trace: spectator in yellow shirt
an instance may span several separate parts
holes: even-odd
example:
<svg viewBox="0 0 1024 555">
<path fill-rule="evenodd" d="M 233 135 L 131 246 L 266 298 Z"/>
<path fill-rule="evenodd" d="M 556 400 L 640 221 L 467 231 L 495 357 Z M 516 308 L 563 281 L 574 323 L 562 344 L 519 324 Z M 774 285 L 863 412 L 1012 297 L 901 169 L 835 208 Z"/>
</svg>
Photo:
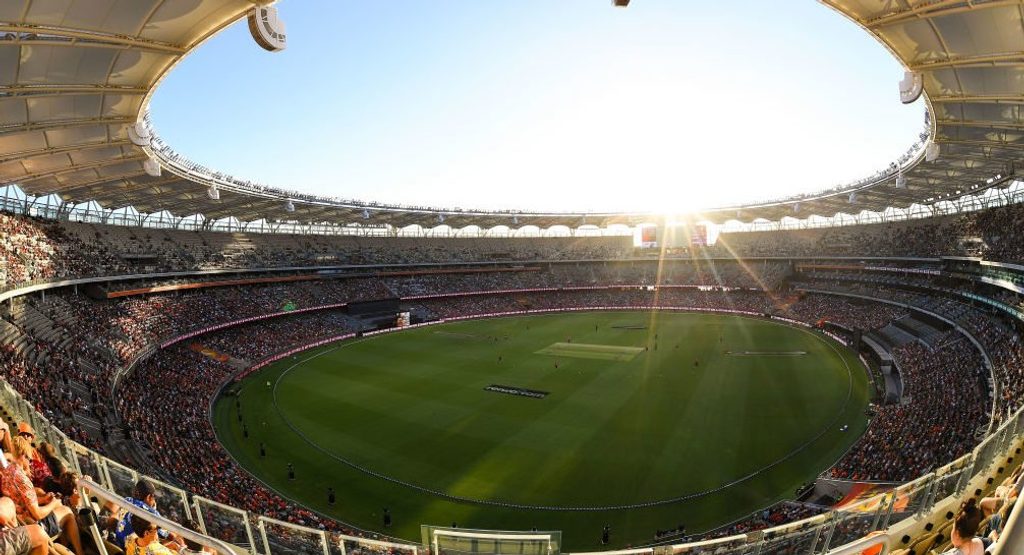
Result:
<svg viewBox="0 0 1024 555">
<path fill-rule="evenodd" d="M 158 536 L 158 526 L 138 516 L 132 514 L 130 518 L 134 535 L 130 536 L 126 544 L 125 551 L 125 555 L 175 555 L 176 552 L 160 543 Z"/>
</svg>

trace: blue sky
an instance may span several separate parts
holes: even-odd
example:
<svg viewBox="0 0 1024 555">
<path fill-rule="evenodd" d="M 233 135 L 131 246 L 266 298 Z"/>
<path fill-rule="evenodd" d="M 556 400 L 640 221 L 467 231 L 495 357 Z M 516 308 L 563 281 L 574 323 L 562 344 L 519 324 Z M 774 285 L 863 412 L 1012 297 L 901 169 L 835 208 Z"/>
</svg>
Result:
<svg viewBox="0 0 1024 555">
<path fill-rule="evenodd" d="M 897 100 L 901 66 L 866 32 L 818 2 L 634 0 L 628 9 L 613 9 L 610 0 L 281 0 L 277 5 L 288 29 L 288 50 L 271 55 L 255 46 L 243 22 L 214 37 L 163 82 L 150 107 L 157 130 L 174 149 L 196 161 L 240 177 L 288 188 L 347 198 L 440 206 L 541 209 L 682 211 L 816 189 L 859 178 L 886 166 L 912 143 L 923 124 L 923 103 L 905 107 Z"/>
</svg>

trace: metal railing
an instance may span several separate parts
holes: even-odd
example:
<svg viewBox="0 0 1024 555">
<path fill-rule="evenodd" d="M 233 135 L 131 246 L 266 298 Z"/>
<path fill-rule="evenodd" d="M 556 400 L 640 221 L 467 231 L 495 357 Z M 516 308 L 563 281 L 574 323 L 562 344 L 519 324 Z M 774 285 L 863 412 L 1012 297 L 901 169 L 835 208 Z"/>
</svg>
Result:
<svg viewBox="0 0 1024 555">
<path fill-rule="evenodd" d="M 148 521 L 167 531 L 178 535 L 199 545 L 213 549 L 220 555 L 232 554 L 238 551 L 226 542 L 200 534 L 167 518 L 155 515 L 128 502 L 121 496 L 101 486 L 92 480 L 84 477 L 78 479 L 78 486 L 82 489 L 82 501 L 94 498 L 116 505 L 120 509 L 143 518 Z M 98 526 L 94 518 L 90 525 L 95 538 L 99 536 Z M 106 549 L 102 542 L 98 542 L 97 547 L 102 555 L 106 555 Z"/>
<path fill-rule="evenodd" d="M 1024 502 L 1017 502 L 1014 508 L 1011 512 L 996 545 L 991 548 L 991 555 L 1013 555 L 1024 553 Z"/>
</svg>

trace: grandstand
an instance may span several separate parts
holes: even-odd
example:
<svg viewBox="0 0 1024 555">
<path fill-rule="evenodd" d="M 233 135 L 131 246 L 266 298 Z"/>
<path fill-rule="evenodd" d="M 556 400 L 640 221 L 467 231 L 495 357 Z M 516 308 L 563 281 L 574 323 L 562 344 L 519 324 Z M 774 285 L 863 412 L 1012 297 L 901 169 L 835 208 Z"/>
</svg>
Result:
<svg viewBox="0 0 1024 555">
<path fill-rule="evenodd" d="M 13 497 L 17 519 L 0 503 L 1 536 L 25 527 L 24 554 L 46 552 L 42 527 L 11 480 L 28 470 L 34 486 L 64 496 L 41 505 L 76 509 L 44 531 L 75 553 L 121 553 L 116 525 L 129 512 L 156 524 L 193 552 L 244 553 L 543 553 L 597 551 L 626 554 L 939 553 L 984 537 L 986 553 L 1024 554 L 1020 492 L 1024 441 L 1024 199 L 1015 168 L 1021 156 L 1024 94 L 1024 1 L 822 2 L 881 42 L 908 70 L 900 95 L 927 104 L 927 127 L 908 152 L 878 175 L 815 193 L 712 209 L 694 217 L 721 230 L 717 243 L 656 250 L 634 246 L 633 229 L 641 224 L 668 225 L 662 214 L 474 210 L 400 205 L 318 196 L 235 178 L 181 157 L 157 135 L 148 114 L 149 100 L 163 78 L 208 38 L 246 18 L 257 45 L 275 51 L 287 43 L 273 3 L 250 0 L 78 0 L 52 3 L 13 0 L 0 5 L 0 414 L 9 429 L 51 447 L 44 464 L 6 437 L 3 497 Z M 728 484 L 708 484 L 703 492 L 609 505 L 554 507 L 569 514 L 565 531 L 528 525 L 548 505 L 510 503 L 489 514 L 482 509 L 505 500 L 467 499 L 439 485 L 430 500 L 400 516 L 381 506 L 397 482 L 351 481 L 315 501 L 293 485 L 311 455 L 292 452 L 275 480 L 253 457 L 264 458 L 264 443 L 237 446 L 258 420 L 243 420 L 239 392 L 311 353 L 391 334 L 403 314 L 414 328 L 480 340 L 448 324 L 495 322 L 498 316 L 637 314 L 617 328 L 647 331 L 659 314 L 739 316 L 809 334 L 856 360 L 869 405 L 843 428 L 838 420 L 817 437 L 843 438 L 826 451 L 827 465 L 808 464 L 763 493 L 748 480 L 785 463 L 790 454 Z M 447 229 L 568 228 L 567 236 L 526 237 L 510 232 L 457 236 L 414 234 L 441 224 Z M 699 498 L 727 490 L 741 501 L 712 515 Z M 149 482 L 162 516 L 151 515 L 129 500 Z M 401 518 L 430 506 L 451 518 L 427 523 Z M 633 356 L 658 347 L 657 334 L 648 344 L 610 347 Z M 498 385 L 498 392 L 543 396 L 544 392 Z M 581 349 L 587 342 L 558 336 L 551 343 Z M 805 351 L 751 351 L 783 359 Z M 593 524 L 592 538 L 569 534 Z M 981 510 L 961 509 L 971 499 Z"/>
</svg>

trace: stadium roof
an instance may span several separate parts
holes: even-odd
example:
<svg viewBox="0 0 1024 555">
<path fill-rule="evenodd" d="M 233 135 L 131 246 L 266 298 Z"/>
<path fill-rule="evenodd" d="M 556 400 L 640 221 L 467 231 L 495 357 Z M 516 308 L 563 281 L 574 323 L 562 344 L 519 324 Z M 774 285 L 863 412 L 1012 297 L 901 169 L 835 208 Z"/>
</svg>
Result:
<svg viewBox="0 0 1024 555">
<path fill-rule="evenodd" d="M 202 213 L 209 221 L 232 216 L 242 220 L 318 222 L 361 225 L 482 227 L 535 225 L 539 227 L 628 224 L 657 221 L 651 214 L 501 212 L 393 206 L 319 197 L 243 182 L 180 158 L 156 137 L 150 138 L 146 109 L 150 96 L 165 75 L 206 39 L 251 14 L 266 16 L 260 0 L 4 0 L 0 12 L 0 184 L 16 184 L 33 195 L 56 194 L 73 204 L 94 200 L 107 209 L 131 206 L 144 213 L 167 211 L 179 217 Z M 888 172 L 839 189 L 772 202 L 729 207 L 703 212 L 708 221 L 769 219 L 877 211 L 950 199 L 1009 184 L 1024 147 L 1024 0 L 821 0 L 875 36 L 911 72 L 918 74 L 930 117 L 922 136 L 908 138 L 916 147 L 893 162 Z M 254 29 L 254 38 L 269 50 L 267 39 Z M 914 96 L 912 77 L 906 82 L 910 97 Z M 898 101 L 895 75 L 892 101 Z M 926 148 L 931 141 L 938 145 L 938 152 Z"/>
</svg>

